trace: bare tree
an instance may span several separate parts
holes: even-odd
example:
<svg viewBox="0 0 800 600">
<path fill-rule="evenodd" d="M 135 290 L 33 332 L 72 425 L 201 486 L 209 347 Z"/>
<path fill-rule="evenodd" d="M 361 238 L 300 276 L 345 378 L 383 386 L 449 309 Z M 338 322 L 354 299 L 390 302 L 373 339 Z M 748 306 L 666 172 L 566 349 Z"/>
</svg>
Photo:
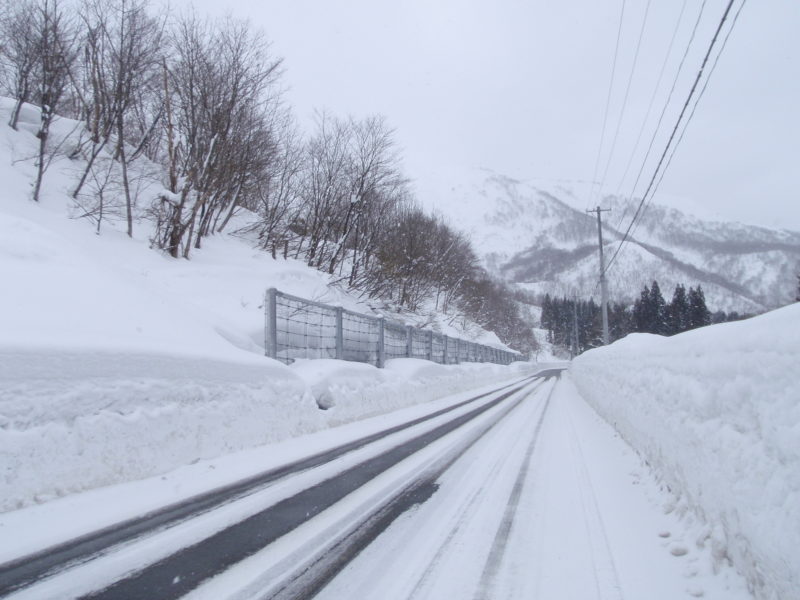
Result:
<svg viewBox="0 0 800 600">
<path fill-rule="evenodd" d="M 373 258 L 385 224 L 391 220 L 396 206 L 404 201 L 407 195 L 406 182 L 402 175 L 393 132 L 382 117 L 371 117 L 361 120 L 337 118 L 321 111 L 317 116 L 316 130 L 305 144 L 301 169 L 294 169 L 300 184 L 296 186 L 299 202 L 290 226 L 298 238 L 294 248 L 295 258 L 303 254 L 308 265 L 324 270 L 330 274 L 339 273 L 352 286 L 356 286 L 362 274 L 369 280 L 369 274 L 361 272 Z M 343 273 L 345 266 L 349 266 L 349 274 Z"/>
<path fill-rule="evenodd" d="M 306 165 L 303 146 L 297 127 L 290 115 L 285 112 L 277 130 L 278 151 L 267 177 L 257 186 L 256 193 L 258 205 L 254 208 L 260 217 L 258 231 L 261 248 L 271 251 L 273 258 L 277 258 L 277 250 L 279 246 L 283 248 L 283 257 L 288 257 L 290 238 L 298 229 L 302 220 L 300 213 L 301 199 L 301 182 Z"/>
<path fill-rule="evenodd" d="M 330 242 L 335 238 L 342 206 L 350 202 L 350 191 L 347 178 L 348 154 L 349 137 L 350 133 L 348 124 L 323 112 L 317 115 L 317 130 L 314 136 L 307 141 L 306 148 L 307 166 L 301 192 L 303 204 L 303 229 L 301 239 L 296 251 L 296 257 L 304 248 L 306 261 L 309 266 L 320 267 L 324 264 Z M 307 239 L 308 245 L 303 247 Z"/>
<path fill-rule="evenodd" d="M 437 230 L 433 240 L 432 255 L 432 268 L 431 273 L 436 290 L 435 297 L 435 307 L 446 312 L 450 309 L 452 303 L 461 298 L 468 282 L 474 280 L 479 270 L 478 260 L 467 237 L 463 234 L 454 230 L 440 219 L 437 224 Z"/>
<path fill-rule="evenodd" d="M 261 35 L 252 31 L 246 23 L 227 19 L 214 28 L 190 15 L 179 22 L 172 44 L 175 59 L 167 71 L 166 92 L 169 96 L 166 124 L 170 158 L 170 190 L 160 198 L 158 242 L 172 255 L 188 257 L 192 246 L 199 247 L 202 237 L 211 233 L 221 213 L 241 203 L 254 194 L 257 187 L 253 182 L 264 174 L 268 164 L 275 158 L 277 150 L 272 124 L 279 97 L 275 84 L 280 74 L 280 61 L 270 57 L 268 44 Z"/>
<path fill-rule="evenodd" d="M 368 222 L 368 216 L 375 216 L 374 208 L 379 208 L 385 213 L 399 195 L 398 191 L 407 183 L 400 172 L 399 157 L 394 140 L 394 133 L 387 125 L 383 116 L 374 116 L 363 120 L 350 122 L 350 141 L 348 175 L 351 192 L 350 201 L 346 208 L 338 240 L 331 257 L 328 272 L 333 273 L 337 262 L 341 261 L 347 248 L 351 249 L 351 272 L 348 280 L 355 282 L 360 265 L 361 254 L 370 254 L 372 236 L 368 235 L 367 228 L 381 226 L 377 221 Z"/>
<path fill-rule="evenodd" d="M 432 274 L 433 248 L 438 223 L 417 206 L 409 202 L 398 210 L 377 251 L 377 259 L 371 268 L 373 272 L 370 283 L 369 296 L 387 298 L 394 301 L 400 306 L 413 310 L 418 309 L 424 301 L 432 297 L 434 289 Z"/>
<path fill-rule="evenodd" d="M 82 195 L 74 199 L 75 205 L 81 211 L 76 217 L 85 218 L 96 224 L 96 234 L 100 234 L 103 221 L 111 214 L 119 218 L 124 212 L 124 207 L 120 206 L 118 202 L 114 201 L 118 196 L 114 173 L 114 161 L 109 157 L 102 160 L 98 160 L 90 173 L 89 179 L 92 189 L 92 193 L 85 203 Z"/>
<path fill-rule="evenodd" d="M 5 86 L 8 91 L 16 100 L 9 122 L 10 126 L 16 130 L 22 104 L 31 101 L 34 91 L 38 62 L 39 34 L 35 11 L 35 4 L 30 0 L 22 0 L 16 4 L 8 3 L 0 20 L 0 33 L 4 41 L 0 46 L 4 64 Z"/>
<path fill-rule="evenodd" d="M 39 76 L 38 84 L 33 98 L 40 106 L 40 126 L 36 136 L 40 139 L 37 163 L 37 171 L 32 200 L 38 201 L 46 165 L 45 161 L 50 129 L 60 102 L 70 80 L 70 71 L 75 58 L 74 28 L 68 19 L 57 0 L 37 0 L 33 11 L 35 26 Z"/>
<path fill-rule="evenodd" d="M 91 149 L 88 154 L 86 167 L 73 193 L 76 199 L 97 159 L 114 135 L 114 157 L 119 162 L 126 210 L 127 232 L 130 237 L 133 232 L 133 200 L 128 172 L 129 157 L 125 147 L 130 141 L 126 126 L 131 114 L 139 107 L 139 120 L 146 119 L 137 103 L 142 99 L 145 90 L 152 90 L 158 87 L 159 66 L 162 58 L 162 24 L 147 14 L 147 0 L 85 0 L 81 10 L 81 17 L 86 29 L 84 44 L 84 65 L 88 89 L 84 97 L 87 128 L 90 134 Z M 160 110 L 150 120 L 154 122 L 160 119 Z"/>
</svg>

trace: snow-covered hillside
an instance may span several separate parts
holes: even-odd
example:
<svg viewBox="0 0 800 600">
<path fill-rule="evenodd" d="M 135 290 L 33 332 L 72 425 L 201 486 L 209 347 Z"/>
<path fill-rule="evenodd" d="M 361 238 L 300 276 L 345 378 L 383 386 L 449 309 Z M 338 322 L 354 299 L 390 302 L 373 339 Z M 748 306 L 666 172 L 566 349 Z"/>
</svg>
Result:
<svg viewBox="0 0 800 600">
<path fill-rule="evenodd" d="M 424 361 L 391 365 L 383 371 L 367 365 L 318 363 L 312 368 L 300 361 L 291 368 L 264 357 L 264 293 L 268 287 L 367 313 L 372 307 L 330 284 L 331 278 L 297 260 L 274 260 L 244 235 L 214 235 L 188 260 L 169 258 L 149 246 L 153 227 L 147 216 L 148 203 L 159 188 L 157 178 L 147 177 L 149 166 L 134 174 L 140 193 L 132 239 L 125 235 L 122 221 L 104 220 L 100 232 L 68 195 L 83 164 L 56 153 L 46 174 L 40 203 L 30 201 L 39 111 L 27 105 L 22 112 L 18 131 L 0 125 L 0 282 L 0 465 L 0 511 L 76 491 L 147 476 L 195 461 L 326 427 L 509 376 L 514 369 L 485 365 L 435 367 Z M 466 330 L 426 315 L 402 315 L 409 322 L 425 320 L 448 334 L 500 345 L 495 335 L 468 324 Z M 77 125 L 73 120 L 57 119 L 51 132 L 54 142 L 68 145 Z M 0 98 L 0 123 L 6 123 L 12 102 Z M 228 229 L 234 232 L 254 216 L 244 211 Z"/>
<path fill-rule="evenodd" d="M 795 598 L 800 587 L 800 390 L 797 371 L 800 360 L 800 304 L 794 304 L 745 321 L 716 325 L 667 338 L 645 334 L 632 334 L 608 347 L 592 350 L 575 359 L 570 371 L 584 398 L 652 465 L 675 496 L 675 503 L 667 509 L 684 512 L 703 523 L 706 531 L 696 543 L 711 546 L 717 561 L 731 561 L 749 580 L 760 599 Z"/>
<path fill-rule="evenodd" d="M 597 295 L 597 230 L 595 217 L 585 212 L 584 200 L 579 197 L 580 184 L 543 185 L 514 179 L 486 170 L 448 170 L 420 183 L 421 198 L 469 233 L 476 248 L 490 269 L 526 289 L 539 293 Z M 644 285 L 656 280 L 668 295 L 678 282 L 691 286 L 702 284 L 710 309 L 745 312 L 758 312 L 786 304 L 793 299 L 795 281 L 794 274 L 800 264 L 800 232 L 778 231 L 740 224 L 705 221 L 675 209 L 650 203 L 630 242 L 626 244 L 609 273 L 609 288 L 612 299 L 632 301 Z M 602 199 L 603 207 L 613 209 L 604 215 L 604 238 L 607 260 L 613 255 L 638 202 L 609 196 Z"/>
</svg>

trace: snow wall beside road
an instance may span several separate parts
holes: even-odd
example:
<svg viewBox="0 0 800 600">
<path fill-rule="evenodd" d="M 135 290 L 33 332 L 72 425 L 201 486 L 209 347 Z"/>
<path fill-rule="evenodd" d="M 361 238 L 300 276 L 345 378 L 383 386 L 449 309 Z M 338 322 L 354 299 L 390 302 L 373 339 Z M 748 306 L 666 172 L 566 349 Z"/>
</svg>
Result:
<svg viewBox="0 0 800 600">
<path fill-rule="evenodd" d="M 596 349 L 579 356 L 571 366 L 573 379 L 584 397 L 651 465 L 679 499 L 678 506 L 692 511 L 708 525 L 708 535 L 716 561 L 729 559 L 747 577 L 758 599 L 795 599 L 800 588 L 800 303 L 745 321 L 717 325 L 667 338 L 646 334 L 633 334 L 605 348 Z"/>
<path fill-rule="evenodd" d="M 383 370 L 364 364 L 330 360 L 300 361 L 292 368 L 260 356 L 242 353 L 238 360 L 164 353 L 66 348 L 7 348 L 0 344 L 0 513 L 90 489 L 158 475 L 181 466 L 293 437 L 531 373 L 536 367 L 533 363 L 440 365 L 415 359 L 395 359 Z"/>
</svg>

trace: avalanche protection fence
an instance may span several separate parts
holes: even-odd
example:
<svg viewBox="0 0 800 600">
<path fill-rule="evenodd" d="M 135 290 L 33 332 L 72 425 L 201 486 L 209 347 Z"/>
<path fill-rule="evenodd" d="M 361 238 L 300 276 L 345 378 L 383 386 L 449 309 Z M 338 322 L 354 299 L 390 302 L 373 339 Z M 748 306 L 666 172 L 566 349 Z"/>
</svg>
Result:
<svg viewBox="0 0 800 600">
<path fill-rule="evenodd" d="M 420 358 L 443 364 L 456 364 L 462 362 L 484 362 L 507 364 L 525 358 L 520 354 L 463 340 L 380 317 L 370 316 L 283 293 L 274 288 L 269 288 L 265 297 L 265 355 L 289 364 L 298 359 L 332 358 L 367 363 L 383 368 L 386 360 L 394 358 Z"/>
</svg>

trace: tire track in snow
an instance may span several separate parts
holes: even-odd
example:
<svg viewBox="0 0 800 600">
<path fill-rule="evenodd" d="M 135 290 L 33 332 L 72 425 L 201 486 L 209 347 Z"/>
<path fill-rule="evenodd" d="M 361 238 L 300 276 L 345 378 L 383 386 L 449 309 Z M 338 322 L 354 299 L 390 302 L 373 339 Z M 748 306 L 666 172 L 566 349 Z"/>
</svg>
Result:
<svg viewBox="0 0 800 600">
<path fill-rule="evenodd" d="M 593 573 L 598 600 L 623 600 L 623 595 L 618 573 L 608 539 L 605 525 L 598 504 L 593 484 L 588 472 L 580 441 L 574 427 L 571 411 L 567 405 L 564 410 L 569 432 L 569 442 L 575 457 L 574 468 L 579 485 L 579 497 L 583 510 L 583 518 L 591 553 L 591 559 L 594 566 Z"/>
<path fill-rule="evenodd" d="M 488 476 L 483 486 L 475 489 L 462 503 L 458 511 L 458 519 L 446 537 L 442 542 L 425 570 L 419 578 L 416 584 L 409 594 L 409 598 L 416 598 L 426 586 L 437 568 L 442 558 L 449 550 L 455 539 L 464 528 L 472 524 L 472 516 L 476 510 L 478 504 L 483 498 L 486 487 L 491 487 L 498 478 L 502 465 L 508 460 L 508 454 L 501 454 L 496 457 Z M 539 386 L 528 393 L 529 398 L 539 391 Z M 543 418 L 546 402 L 539 419 Z"/>
<path fill-rule="evenodd" d="M 559 373 L 550 390 L 535 427 L 521 466 L 506 505 L 500 525 L 496 533 L 475 594 L 475 600 L 491 600 L 493 596 L 492 592 L 507 546 L 508 539 L 513 525 L 520 499 L 530 468 L 531 462 L 544 421 L 549 408 L 553 392 L 560 378 Z"/>
<path fill-rule="evenodd" d="M 534 382 L 531 390 L 524 392 L 500 413 L 493 417 L 476 431 L 440 456 L 427 468 L 405 486 L 404 490 L 366 516 L 364 520 L 348 533 L 306 560 L 304 565 L 294 571 L 279 584 L 268 591 L 261 590 L 258 595 L 259 600 L 303 600 L 313 597 L 394 522 L 398 518 L 417 504 L 422 504 L 433 495 L 438 488 L 436 482 L 458 459 L 511 414 L 549 379 L 549 374 L 545 380 Z M 503 399 L 510 400 L 514 395 L 510 393 Z"/>
</svg>

